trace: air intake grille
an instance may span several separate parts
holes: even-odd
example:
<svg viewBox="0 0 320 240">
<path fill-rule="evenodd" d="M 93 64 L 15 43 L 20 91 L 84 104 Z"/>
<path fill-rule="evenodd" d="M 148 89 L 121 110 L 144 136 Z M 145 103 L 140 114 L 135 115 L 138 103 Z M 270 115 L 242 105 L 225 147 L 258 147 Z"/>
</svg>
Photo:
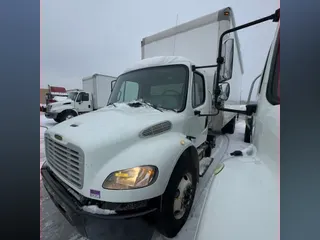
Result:
<svg viewBox="0 0 320 240">
<path fill-rule="evenodd" d="M 140 137 L 147 137 L 157 135 L 168 131 L 171 130 L 172 126 L 171 122 L 167 121 L 160 123 L 152 126 L 142 131 L 140 135 L 142 136 Z"/>
<path fill-rule="evenodd" d="M 45 141 L 46 157 L 49 165 L 67 181 L 74 186 L 80 189 L 83 187 L 84 165 L 84 155 L 81 149 L 71 144 L 63 145 L 54 140 L 50 138 L 47 134 L 45 137 Z"/>
</svg>

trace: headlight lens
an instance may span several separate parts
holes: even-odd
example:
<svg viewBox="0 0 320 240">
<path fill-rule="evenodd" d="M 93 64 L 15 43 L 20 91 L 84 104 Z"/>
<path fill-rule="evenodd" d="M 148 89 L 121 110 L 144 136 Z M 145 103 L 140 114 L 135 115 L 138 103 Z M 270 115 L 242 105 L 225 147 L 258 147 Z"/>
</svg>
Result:
<svg viewBox="0 0 320 240">
<path fill-rule="evenodd" d="M 150 185 L 156 180 L 157 172 L 157 168 L 153 166 L 139 166 L 141 167 L 137 167 L 118 171 L 111 173 L 105 180 L 102 185 L 103 188 L 111 190 L 122 190 L 142 188 Z"/>
</svg>

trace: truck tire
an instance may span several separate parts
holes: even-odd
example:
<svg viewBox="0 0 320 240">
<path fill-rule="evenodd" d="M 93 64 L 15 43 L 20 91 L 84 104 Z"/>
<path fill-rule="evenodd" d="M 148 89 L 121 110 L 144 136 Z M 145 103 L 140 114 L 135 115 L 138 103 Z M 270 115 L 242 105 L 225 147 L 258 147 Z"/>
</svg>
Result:
<svg viewBox="0 0 320 240">
<path fill-rule="evenodd" d="M 249 143 L 251 143 L 252 129 L 252 118 L 248 118 L 247 121 L 245 129 L 244 140 L 244 142 Z M 249 128 L 248 126 L 249 124 Z"/>
<path fill-rule="evenodd" d="M 197 180 L 198 170 L 194 166 L 191 159 L 186 157 L 181 157 L 174 169 L 166 189 L 162 197 L 162 208 L 156 213 L 155 218 L 155 224 L 158 231 L 163 235 L 169 238 L 175 237 L 184 225 L 188 218 L 194 200 L 197 184 Z"/>
<path fill-rule="evenodd" d="M 222 128 L 221 132 L 224 134 L 233 134 L 235 130 L 236 121 L 236 117 L 233 117 L 235 118 L 231 118 L 233 119 L 228 122 L 230 123 L 228 123 Z"/>
<path fill-rule="evenodd" d="M 59 117 L 58 117 L 54 119 L 55 122 L 60 123 L 61 121 Z"/>
<path fill-rule="evenodd" d="M 69 110 L 62 112 L 60 117 L 59 115 L 60 115 L 59 113 L 58 117 L 60 120 L 60 122 L 62 122 L 68 119 L 70 119 L 77 116 L 77 113 L 76 112 L 71 110 Z"/>
</svg>

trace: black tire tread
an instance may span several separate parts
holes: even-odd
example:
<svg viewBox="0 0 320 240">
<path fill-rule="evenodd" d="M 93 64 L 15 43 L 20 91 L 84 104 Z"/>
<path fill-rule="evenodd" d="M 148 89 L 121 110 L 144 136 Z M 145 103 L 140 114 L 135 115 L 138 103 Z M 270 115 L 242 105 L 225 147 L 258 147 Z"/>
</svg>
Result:
<svg viewBox="0 0 320 240">
<path fill-rule="evenodd" d="M 186 156 L 182 156 L 179 160 L 174 169 L 162 199 L 162 212 L 159 211 L 156 215 L 156 227 L 159 232 L 163 235 L 169 238 L 175 237 L 184 225 L 188 218 L 190 211 L 192 207 L 196 190 L 197 180 L 197 176 L 198 172 L 193 163 L 192 162 L 192 158 L 187 158 Z M 185 215 L 180 219 L 176 220 L 173 215 L 173 204 L 175 192 L 183 176 L 186 172 L 190 172 L 192 176 L 192 182 L 194 189 L 191 206 L 186 211 Z"/>
</svg>

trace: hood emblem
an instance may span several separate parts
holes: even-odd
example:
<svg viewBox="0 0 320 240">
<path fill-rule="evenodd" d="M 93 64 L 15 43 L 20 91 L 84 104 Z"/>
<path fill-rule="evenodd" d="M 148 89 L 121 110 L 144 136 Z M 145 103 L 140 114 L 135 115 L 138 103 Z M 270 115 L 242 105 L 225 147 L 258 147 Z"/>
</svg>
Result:
<svg viewBox="0 0 320 240">
<path fill-rule="evenodd" d="M 54 137 L 58 140 L 62 141 L 63 140 L 62 136 L 61 136 L 57 134 L 55 134 Z"/>
</svg>

